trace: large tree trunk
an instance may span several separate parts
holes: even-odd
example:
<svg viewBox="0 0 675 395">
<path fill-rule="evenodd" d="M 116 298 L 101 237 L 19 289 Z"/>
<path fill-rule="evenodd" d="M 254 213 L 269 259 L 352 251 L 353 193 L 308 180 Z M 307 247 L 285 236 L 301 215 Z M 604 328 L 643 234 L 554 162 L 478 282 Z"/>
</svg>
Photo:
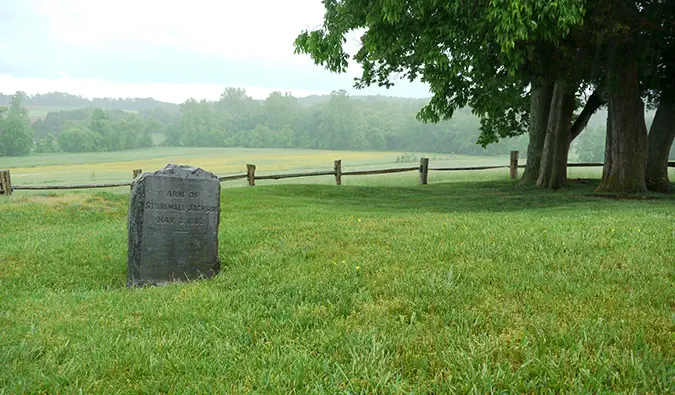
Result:
<svg viewBox="0 0 675 395">
<path fill-rule="evenodd" d="M 648 138 L 648 156 L 646 170 L 646 180 L 647 188 L 652 191 L 665 193 L 673 191 L 668 176 L 668 156 L 675 137 L 675 101 L 673 97 L 664 95 L 661 99 L 660 103 L 651 126 Z"/>
<path fill-rule="evenodd" d="M 527 158 L 525 170 L 521 179 L 521 183 L 527 183 L 534 182 L 538 179 L 544 145 L 546 136 L 549 114 L 553 92 L 553 83 L 537 81 L 532 83 L 532 89 L 530 97 L 530 108 L 529 141 L 527 152 Z"/>
<path fill-rule="evenodd" d="M 566 184 L 567 162 L 567 154 L 570 142 L 569 138 L 571 121 L 574 110 L 574 92 L 563 82 L 559 81 L 555 83 L 551 103 L 547 129 L 537 184 L 538 187 L 557 189 L 564 187 Z"/>
<path fill-rule="evenodd" d="M 640 97 L 637 63 L 631 54 L 635 52 L 630 44 L 618 45 L 614 44 L 610 50 L 607 70 L 608 110 L 608 119 L 605 160 L 601 182 L 596 192 L 640 193 L 646 192 L 645 173 L 647 154 L 647 133 L 644 115 L 644 105 Z"/>
</svg>

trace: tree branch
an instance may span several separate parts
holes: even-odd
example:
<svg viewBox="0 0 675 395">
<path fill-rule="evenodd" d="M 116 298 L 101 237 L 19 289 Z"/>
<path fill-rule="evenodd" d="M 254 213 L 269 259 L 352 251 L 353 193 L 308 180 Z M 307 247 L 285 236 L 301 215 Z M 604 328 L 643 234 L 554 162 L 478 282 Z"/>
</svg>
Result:
<svg viewBox="0 0 675 395">
<path fill-rule="evenodd" d="M 587 125 L 591 117 L 602 105 L 606 104 L 606 100 L 602 96 L 600 89 L 596 87 L 596 89 L 587 101 L 582 111 L 570 129 L 569 142 L 573 141 L 584 129 Z"/>
</svg>

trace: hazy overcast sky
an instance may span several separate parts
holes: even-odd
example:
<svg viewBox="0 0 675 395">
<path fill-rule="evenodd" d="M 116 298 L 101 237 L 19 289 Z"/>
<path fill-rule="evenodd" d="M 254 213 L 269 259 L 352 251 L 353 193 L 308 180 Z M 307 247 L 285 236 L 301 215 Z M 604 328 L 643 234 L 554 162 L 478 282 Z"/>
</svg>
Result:
<svg viewBox="0 0 675 395">
<path fill-rule="evenodd" d="M 361 72 L 357 64 L 346 74 L 333 74 L 314 64 L 308 55 L 294 55 L 293 41 L 302 29 L 319 27 L 322 23 L 323 7 L 321 0 L 193 0 L 187 1 L 149 0 L 0 0 L 0 91 L 6 93 L 22 90 L 30 94 L 39 92 L 62 91 L 89 97 L 154 97 L 161 100 L 181 102 L 189 97 L 215 99 L 228 86 L 243 87 L 254 98 L 264 98 L 272 91 L 292 92 L 298 96 L 344 89 L 353 93 L 421 97 L 430 96 L 425 84 L 401 81 L 392 89 L 376 88 L 359 91 L 352 89 L 353 77 Z"/>
</svg>

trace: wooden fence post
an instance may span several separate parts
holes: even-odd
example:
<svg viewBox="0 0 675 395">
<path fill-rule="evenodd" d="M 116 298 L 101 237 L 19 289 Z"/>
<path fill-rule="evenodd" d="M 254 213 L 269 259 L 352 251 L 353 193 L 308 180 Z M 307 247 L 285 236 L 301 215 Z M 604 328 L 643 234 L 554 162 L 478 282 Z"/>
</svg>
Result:
<svg viewBox="0 0 675 395">
<path fill-rule="evenodd" d="M 10 171 L 8 170 L 0 170 L 0 194 L 8 196 L 12 194 L 12 189 Z"/>
<path fill-rule="evenodd" d="M 255 172 L 256 166 L 252 164 L 247 164 L 247 177 L 249 186 L 254 186 L 255 184 Z"/>
<path fill-rule="evenodd" d="M 420 184 L 425 185 L 428 183 L 429 160 L 429 159 L 430 158 L 420 158 L 420 166 L 419 170 L 420 176 Z"/>
<path fill-rule="evenodd" d="M 519 151 L 511 151 L 510 154 L 510 178 L 513 179 L 517 179 L 518 175 L 518 161 Z"/>
<path fill-rule="evenodd" d="M 134 169 L 133 172 L 133 179 L 135 179 L 142 173 L 142 169 Z"/>
<path fill-rule="evenodd" d="M 334 161 L 334 165 L 335 175 L 336 185 L 341 185 L 342 170 L 341 167 L 341 160 L 336 160 Z"/>
</svg>

